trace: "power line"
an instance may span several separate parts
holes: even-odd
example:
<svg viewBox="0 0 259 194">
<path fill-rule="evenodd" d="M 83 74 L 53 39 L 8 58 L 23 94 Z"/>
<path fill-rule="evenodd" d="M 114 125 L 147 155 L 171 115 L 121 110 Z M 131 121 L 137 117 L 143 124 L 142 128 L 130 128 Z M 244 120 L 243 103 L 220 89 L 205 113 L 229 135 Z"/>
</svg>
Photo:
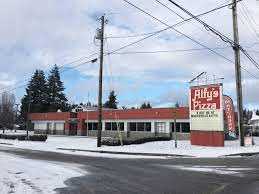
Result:
<svg viewBox="0 0 259 194">
<path fill-rule="evenodd" d="M 113 36 L 107 36 L 106 39 L 127 38 L 131 38 L 149 35 L 153 34 L 160 33 L 169 29 L 171 28 L 165 28 L 163 29 L 152 32 L 147 33 L 133 34 L 129 35 Z M 197 15 L 196 16 L 196 17 L 200 17 L 208 14 L 219 10 L 230 6 L 231 5 L 233 4 L 231 3 L 223 5 L 217 7 L 210 10 Z M 182 25 L 182 24 L 190 22 L 193 18 L 191 17 L 192 18 L 184 19 L 184 20 L 173 25 L 170 27 L 176 27 Z"/>
<path fill-rule="evenodd" d="M 245 3 L 245 1 L 240 4 L 244 7 L 244 8 L 246 11 L 248 16 L 250 16 L 251 20 L 254 24 L 256 27 L 257 25 L 257 23 L 253 16 L 250 14 L 249 15 L 249 11 Z"/>
<path fill-rule="evenodd" d="M 120 55 L 137 54 L 153 54 L 162 53 L 179 52 L 183 52 L 198 51 L 207 50 L 207 48 L 201 48 L 199 49 L 185 49 L 173 50 L 169 50 L 153 51 L 140 51 L 124 52 L 118 52 L 111 54 L 114 55 Z M 259 77 L 258 77 L 254 74 L 247 70 L 245 67 L 241 66 L 242 69 L 248 74 L 252 77 L 256 79 L 259 79 Z M 212 49 L 223 49 L 232 48 L 229 46 L 225 46 L 227 47 L 216 47 Z M 232 63 L 234 63 L 233 60 Z"/>
<path fill-rule="evenodd" d="M 129 38 L 133 38 L 140 37 L 156 33 L 157 32 L 159 31 L 152 31 L 154 32 L 143 33 L 128 35 L 114 36 L 106 36 L 105 39 L 118 39 Z"/>
<path fill-rule="evenodd" d="M 152 19 L 157 21 L 167 26 L 169 30 L 170 29 L 171 29 L 181 34 L 194 42 L 210 51 L 215 54 L 219 56 L 229 62 L 233 64 L 234 62 L 223 55 L 204 45 L 196 40 L 185 34 L 174 28 L 174 26 L 170 26 L 166 23 L 159 19 L 154 16 L 141 8 L 135 5 L 127 0 L 121 0 L 123 1 L 135 8 L 147 15 L 151 17 Z M 192 17 L 186 20 L 196 19 L 200 16 L 196 16 L 192 15 Z M 253 74 L 248 71 L 248 70 L 241 66 L 242 70 L 243 69 L 251 75 Z M 226 7 L 234 4 L 232 3 L 229 4 L 221 6 L 220 7 Z M 217 10 L 220 8 L 218 7 L 219 8 L 215 8 L 207 12 L 212 12 L 212 10 Z M 257 77 L 253 75 L 256 79 L 258 79 Z M 241 1 L 243 0 L 238 0 Z M 111 52 L 110 54 L 112 54 Z"/>
<path fill-rule="evenodd" d="M 135 8 L 147 15 L 151 17 L 152 19 L 157 21 L 168 27 L 168 28 L 173 30 L 178 33 L 184 36 L 190 40 L 203 47 L 207 49 L 213 53 L 223 58 L 231 63 L 233 63 L 232 61 L 223 55 L 217 52 L 196 40 L 190 36 L 185 34 L 182 32 L 169 25 L 156 17 L 139 7 L 135 5 L 127 0 L 121 0 L 123 1 Z M 199 17 L 192 15 L 190 19 L 189 17 L 189 21 L 191 19 L 195 19 Z M 228 5 L 229 7 L 229 4 Z M 226 8 L 226 5 L 225 6 Z"/>
<path fill-rule="evenodd" d="M 200 19 L 198 18 L 186 9 L 181 6 L 172 0 L 167 0 L 183 11 L 189 15 L 193 17 L 194 17 L 194 19 L 200 23 L 208 30 L 212 32 L 218 36 L 225 42 L 231 44 L 232 47 L 233 45 L 233 48 L 240 48 L 240 49 L 251 62 L 259 71 L 259 64 L 250 56 L 246 50 L 234 41 L 215 29 L 211 26 L 206 23 Z"/>
<path fill-rule="evenodd" d="M 161 5 L 167 9 L 171 12 L 178 16 L 179 17 L 184 20 L 185 18 L 169 7 L 160 1 L 159 0 L 155 0 L 157 3 Z"/>
<path fill-rule="evenodd" d="M 81 63 L 75 66 L 68 68 L 70 69 L 65 69 L 64 71 L 60 71 L 60 73 L 63 73 L 67 71 L 71 71 L 70 70 L 78 68 L 78 67 L 91 62 L 92 63 L 96 62 L 98 59 L 99 58 L 95 58 L 90 60 L 89 60 Z M 24 87 L 28 85 L 26 84 L 20 84 L 22 85 L 18 85 L 17 87 L 12 88 L 8 90 L 6 90 L 0 93 L 0 95 L 4 93 L 5 92 L 9 92 L 13 91 L 17 89 L 23 88 Z"/>
<path fill-rule="evenodd" d="M 88 56 L 80 57 L 80 58 L 75 60 L 68 63 L 66 63 L 57 67 L 61 68 L 59 69 L 65 68 L 66 65 L 70 65 L 81 61 L 84 59 L 88 59 L 93 56 L 99 53 L 93 53 Z M 78 67 L 84 64 L 85 63 L 79 63 L 81 64 L 71 67 L 66 67 L 66 69 L 59 71 L 62 73 L 68 71 L 69 69 L 73 69 Z M 26 80 L 21 82 L 23 83 L 19 84 L 19 85 L 23 86 L 28 85 L 24 83 L 26 83 L 31 79 L 24 79 Z M 0 91 L 3 90 L 5 90 L 9 88 L 11 86 L 6 86 L 1 88 L 0 87 Z M 16 85 L 22 81 L 18 81 L 20 82 L 16 82 L 15 84 L 12 85 Z"/>
<path fill-rule="evenodd" d="M 207 48 L 192 48 L 190 49 L 184 49 L 168 50 L 163 50 L 147 51 L 136 51 L 120 52 L 116 52 L 112 54 L 114 55 L 120 55 L 137 54 L 151 54 L 164 53 L 168 53 L 183 52 L 200 51 L 207 50 Z M 216 50 L 219 49 L 223 49 L 232 48 L 229 46 L 225 46 L 227 47 L 221 47 L 209 48 L 212 49 Z M 109 54 L 111 54 L 110 52 Z"/>
<path fill-rule="evenodd" d="M 239 13 L 243 14 L 244 19 L 247 21 L 247 25 L 250 29 L 251 31 L 252 29 L 252 33 L 254 33 L 256 39 L 259 40 L 257 31 L 254 26 L 249 16 L 249 14 L 244 7 L 244 4 L 241 4 L 241 8 L 240 10 L 241 12 Z"/>
</svg>

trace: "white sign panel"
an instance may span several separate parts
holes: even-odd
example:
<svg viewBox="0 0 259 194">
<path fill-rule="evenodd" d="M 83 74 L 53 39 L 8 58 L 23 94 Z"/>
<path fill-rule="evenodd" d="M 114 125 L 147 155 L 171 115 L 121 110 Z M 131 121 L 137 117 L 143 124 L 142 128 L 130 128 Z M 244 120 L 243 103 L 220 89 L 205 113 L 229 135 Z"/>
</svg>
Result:
<svg viewBox="0 0 259 194">
<path fill-rule="evenodd" d="M 224 122 L 223 103 L 222 84 L 212 84 L 214 85 L 197 86 L 191 87 L 189 96 L 190 104 L 189 102 L 190 108 L 190 124 L 191 130 L 206 131 L 224 131 Z"/>
</svg>

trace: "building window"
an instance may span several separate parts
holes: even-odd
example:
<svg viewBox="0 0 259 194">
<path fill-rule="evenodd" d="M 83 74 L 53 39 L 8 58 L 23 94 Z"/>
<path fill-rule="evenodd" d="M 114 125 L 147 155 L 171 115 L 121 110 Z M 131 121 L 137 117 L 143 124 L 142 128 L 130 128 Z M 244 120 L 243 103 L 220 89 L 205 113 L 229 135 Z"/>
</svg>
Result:
<svg viewBox="0 0 259 194">
<path fill-rule="evenodd" d="M 182 132 L 189 133 L 190 131 L 190 123 L 182 123 Z"/>
<path fill-rule="evenodd" d="M 105 130 L 109 130 L 116 131 L 119 129 L 121 130 L 119 131 L 124 131 L 124 123 L 122 122 L 106 122 L 105 125 Z"/>
<path fill-rule="evenodd" d="M 132 131 L 137 131 L 136 123 L 134 123 L 130 122 L 129 125 L 129 130 Z"/>
<path fill-rule="evenodd" d="M 111 130 L 112 128 L 111 127 L 111 123 L 106 122 L 105 125 L 105 130 Z"/>
<path fill-rule="evenodd" d="M 151 130 L 151 122 L 130 122 L 129 125 L 129 130 L 132 131 L 146 131 L 150 132 Z"/>
<path fill-rule="evenodd" d="M 164 122 L 156 122 L 156 132 L 159 133 L 166 133 L 166 123 Z"/>
<path fill-rule="evenodd" d="M 187 123 L 176 123 L 176 131 L 178 132 L 189 133 L 190 131 L 190 124 L 186 122 Z M 173 133 L 174 131 L 174 122 L 172 123 L 170 123 L 171 129 Z"/>
<path fill-rule="evenodd" d="M 145 123 L 144 122 L 141 122 L 137 123 L 137 131 L 145 131 Z"/>
<path fill-rule="evenodd" d="M 146 123 L 145 124 L 145 131 L 147 131 L 151 132 L 151 124 L 152 123 L 148 122 Z"/>
<path fill-rule="evenodd" d="M 90 122 L 85 124 L 87 125 L 85 126 L 88 126 L 88 130 L 98 130 L 98 123 L 96 122 Z"/>
<path fill-rule="evenodd" d="M 176 123 L 176 131 L 179 132 L 180 132 L 180 123 Z M 170 123 L 171 129 L 173 133 L 174 131 L 174 122 Z"/>
</svg>

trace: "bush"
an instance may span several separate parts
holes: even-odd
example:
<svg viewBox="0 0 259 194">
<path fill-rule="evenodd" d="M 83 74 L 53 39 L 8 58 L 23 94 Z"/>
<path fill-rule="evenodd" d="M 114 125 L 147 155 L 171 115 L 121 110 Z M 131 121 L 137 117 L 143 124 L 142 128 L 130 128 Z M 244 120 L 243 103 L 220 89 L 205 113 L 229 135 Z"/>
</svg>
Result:
<svg viewBox="0 0 259 194">
<path fill-rule="evenodd" d="M 46 141 L 47 139 L 47 135 L 30 135 L 29 138 L 30 141 Z"/>
<path fill-rule="evenodd" d="M 28 135 L 17 135 L 17 139 L 21 141 L 22 141 L 26 140 L 27 136 Z"/>
<path fill-rule="evenodd" d="M 253 136 L 259 136 L 259 131 L 257 130 L 253 132 Z"/>
<path fill-rule="evenodd" d="M 27 140 L 27 135 L 15 134 L 0 134 L 0 139 L 6 139 L 15 140 L 17 139 L 21 141 Z M 29 140 L 32 141 L 46 141 L 47 139 L 47 135 L 29 135 Z"/>
<path fill-rule="evenodd" d="M 137 139 L 123 139 L 122 142 L 123 140 L 123 145 L 139 144 L 148 143 L 146 142 L 161 141 L 170 141 L 171 139 L 170 137 L 162 136 L 158 136 L 156 137 L 149 137 Z M 112 146 L 119 146 L 121 145 L 120 140 L 116 138 L 117 139 L 111 138 L 105 138 L 107 139 L 103 139 L 102 142 L 103 145 Z"/>
<path fill-rule="evenodd" d="M 0 134 L 0 138 L 3 139 L 8 139 L 13 140 L 17 139 L 17 135 L 5 134 Z"/>
</svg>

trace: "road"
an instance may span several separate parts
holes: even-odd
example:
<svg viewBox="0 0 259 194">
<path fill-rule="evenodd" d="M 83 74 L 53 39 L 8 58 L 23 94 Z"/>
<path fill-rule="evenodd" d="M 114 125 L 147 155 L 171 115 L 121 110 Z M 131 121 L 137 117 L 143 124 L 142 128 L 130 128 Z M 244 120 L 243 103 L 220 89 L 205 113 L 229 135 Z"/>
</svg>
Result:
<svg viewBox="0 0 259 194">
<path fill-rule="evenodd" d="M 157 159 L 126 159 L 104 158 L 81 156 L 58 153 L 38 151 L 33 151 L 20 149 L 0 147 L 0 151 L 14 154 L 36 160 L 43 160 L 59 162 L 64 162 L 70 164 L 78 164 L 89 173 L 84 176 L 70 179 L 65 182 L 67 187 L 56 190 L 60 193 L 68 194 L 89 193 L 127 194 L 129 193 L 144 194 L 210 194 L 217 193 L 236 194 L 240 193 L 259 194 L 259 157 L 254 157 L 218 158 L 214 159 L 208 158 L 179 158 Z"/>
</svg>

